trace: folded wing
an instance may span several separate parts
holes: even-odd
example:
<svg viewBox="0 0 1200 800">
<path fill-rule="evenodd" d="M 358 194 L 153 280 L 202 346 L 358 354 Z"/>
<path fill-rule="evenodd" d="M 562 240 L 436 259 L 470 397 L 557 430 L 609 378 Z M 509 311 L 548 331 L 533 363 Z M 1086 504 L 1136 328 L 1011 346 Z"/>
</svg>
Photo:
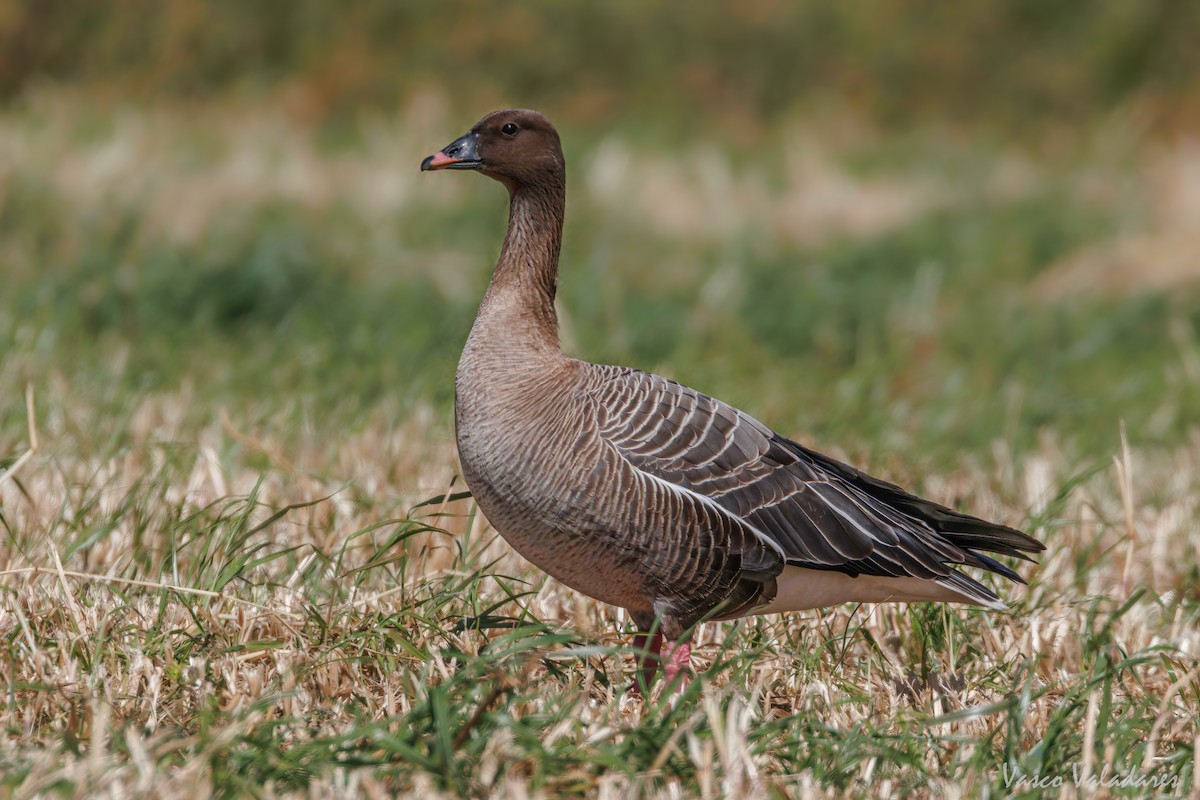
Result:
<svg viewBox="0 0 1200 800">
<path fill-rule="evenodd" d="M 1022 583 L 1019 574 L 984 553 L 988 552 L 1028 559 L 1025 553 L 1045 549 L 1042 544 L 1017 530 L 966 515 L 914 495 L 778 435 L 753 418 L 724 403 L 669 380 L 636 370 L 609 368 L 595 390 L 602 437 L 638 471 L 718 505 L 780 549 L 788 565 L 848 574 L 927 579 L 953 590 L 967 600 L 998 608 L 1003 605 L 992 591 L 954 568 L 960 566 L 979 567 Z"/>
</svg>

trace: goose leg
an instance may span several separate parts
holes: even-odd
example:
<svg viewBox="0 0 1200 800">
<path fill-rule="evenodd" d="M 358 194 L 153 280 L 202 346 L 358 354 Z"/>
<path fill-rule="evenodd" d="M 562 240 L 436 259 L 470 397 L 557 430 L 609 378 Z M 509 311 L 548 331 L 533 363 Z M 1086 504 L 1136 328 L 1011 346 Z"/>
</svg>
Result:
<svg viewBox="0 0 1200 800">
<path fill-rule="evenodd" d="M 634 680 L 629 689 L 630 693 L 647 695 L 656 678 L 660 660 L 660 653 L 663 646 L 661 633 L 656 633 L 652 636 L 646 633 L 639 633 L 634 636 L 634 644 L 637 669 Z"/>
<path fill-rule="evenodd" d="M 690 681 L 690 644 L 686 642 L 662 642 L 660 651 L 664 674 L 668 685 L 680 678 L 677 690 L 682 693 Z"/>
<path fill-rule="evenodd" d="M 629 689 L 630 693 L 647 696 L 656 678 L 661 661 L 661 653 L 663 638 L 654 614 L 636 611 L 631 613 L 631 618 L 638 632 L 634 638 L 634 647 L 636 655 L 636 671 L 634 680 Z M 650 631 L 654 631 L 652 636 Z"/>
<path fill-rule="evenodd" d="M 655 630 L 654 635 L 640 631 L 634 638 L 637 670 L 633 684 L 629 688 L 630 693 L 648 695 L 661 667 L 668 684 L 673 684 L 678 677 L 677 691 L 682 692 L 687 686 L 690 676 L 690 644 L 684 640 L 684 630 L 673 617 L 656 621 L 655 616 L 636 613 L 631 616 L 639 631 Z M 662 631 L 662 626 L 668 628 L 666 636 Z"/>
</svg>

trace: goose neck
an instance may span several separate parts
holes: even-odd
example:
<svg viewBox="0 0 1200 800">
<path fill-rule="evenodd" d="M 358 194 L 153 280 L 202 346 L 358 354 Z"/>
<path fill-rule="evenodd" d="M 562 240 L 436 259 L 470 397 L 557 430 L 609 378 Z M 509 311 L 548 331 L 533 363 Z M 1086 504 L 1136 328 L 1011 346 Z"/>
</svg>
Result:
<svg viewBox="0 0 1200 800">
<path fill-rule="evenodd" d="M 565 207 L 565 179 L 558 177 L 543 183 L 519 186 L 511 191 L 509 225 L 497 266 L 480 309 L 477 325 L 503 326 L 509 336 L 526 334 L 541 342 L 558 349 L 558 324 L 554 304 Z"/>
</svg>

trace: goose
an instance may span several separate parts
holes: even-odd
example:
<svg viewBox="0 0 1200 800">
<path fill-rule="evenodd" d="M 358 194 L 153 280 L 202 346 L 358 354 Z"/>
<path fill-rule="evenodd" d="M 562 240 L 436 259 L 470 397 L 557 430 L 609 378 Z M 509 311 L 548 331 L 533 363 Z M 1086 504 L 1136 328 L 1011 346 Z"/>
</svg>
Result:
<svg viewBox="0 0 1200 800">
<path fill-rule="evenodd" d="M 953 602 L 1005 609 L 998 595 L 957 567 L 978 568 L 1024 584 L 1017 572 L 986 554 L 1022 558 L 1044 549 L 1044 544 L 1018 530 L 968 515 L 919 497 L 779 434 L 743 411 L 665 377 L 626 367 L 593 364 L 567 356 L 560 347 L 555 302 L 566 195 L 566 168 L 558 132 L 545 116 L 530 109 L 507 109 L 488 114 L 464 135 L 421 162 L 421 171 L 472 170 L 498 181 L 509 190 L 509 220 L 501 252 L 458 363 L 455 386 L 456 439 L 463 477 L 477 504 L 492 526 L 521 556 L 565 585 L 592 598 L 627 610 L 634 624 L 638 671 L 632 691 L 648 690 L 660 667 L 667 681 L 687 683 L 691 633 L 701 621 L 816 609 L 849 602 Z"/>
</svg>

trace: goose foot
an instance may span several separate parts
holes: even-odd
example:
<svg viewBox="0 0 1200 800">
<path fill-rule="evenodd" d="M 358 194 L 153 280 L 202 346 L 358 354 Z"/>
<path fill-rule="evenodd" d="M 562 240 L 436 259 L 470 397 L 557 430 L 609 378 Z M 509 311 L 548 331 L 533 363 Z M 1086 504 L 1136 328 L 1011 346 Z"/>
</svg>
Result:
<svg viewBox="0 0 1200 800">
<path fill-rule="evenodd" d="M 690 679 L 690 643 L 680 642 L 673 643 L 667 642 L 661 646 L 661 655 L 664 674 L 669 686 L 679 678 L 677 689 L 681 694 L 686 688 Z"/>
<path fill-rule="evenodd" d="M 657 633 L 653 635 L 639 633 L 634 636 L 634 648 L 637 655 L 637 672 L 634 680 L 628 689 L 628 693 L 646 696 L 656 679 L 660 664 L 668 685 L 674 684 L 678 678 L 677 691 L 682 693 L 686 688 L 690 679 L 690 643 L 664 641 L 662 635 Z"/>
</svg>

